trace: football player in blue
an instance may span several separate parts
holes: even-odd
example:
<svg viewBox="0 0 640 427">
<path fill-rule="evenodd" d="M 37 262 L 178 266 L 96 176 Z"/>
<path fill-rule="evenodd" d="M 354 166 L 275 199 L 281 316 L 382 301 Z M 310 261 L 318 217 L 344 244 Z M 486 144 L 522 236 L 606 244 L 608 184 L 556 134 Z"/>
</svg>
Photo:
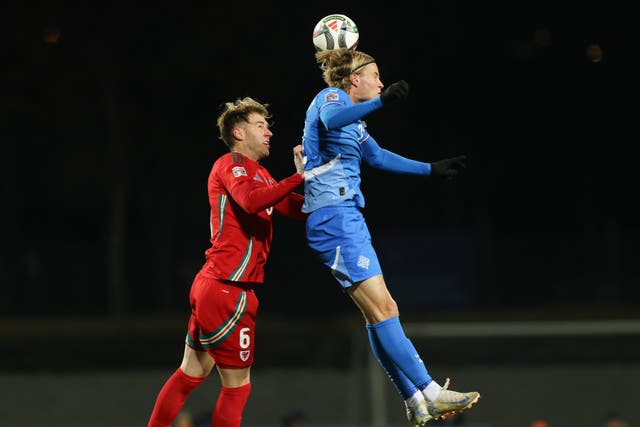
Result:
<svg viewBox="0 0 640 427">
<path fill-rule="evenodd" d="M 385 89 L 375 59 L 364 52 L 346 49 L 317 51 L 316 58 L 327 86 L 314 97 L 307 110 L 302 145 L 306 159 L 304 188 L 305 200 L 302 211 L 309 214 L 306 225 L 307 242 L 313 251 L 330 270 L 343 289 L 352 299 L 363 315 L 372 351 L 406 403 L 408 421 L 414 426 L 422 426 L 432 419 L 439 419 L 471 407 L 481 396 L 475 391 L 462 393 L 448 389 L 448 378 L 442 386 L 432 379 L 415 347 L 405 334 L 399 318 L 399 309 L 388 289 L 362 211 L 365 205 L 365 199 L 360 187 L 362 161 L 372 167 L 395 173 L 441 177 L 452 180 L 465 165 L 466 156 L 459 156 L 430 163 L 408 159 L 381 147 L 369 133 L 362 118 L 371 112 L 406 99 L 409 88 L 405 81 L 395 82 Z"/>
</svg>

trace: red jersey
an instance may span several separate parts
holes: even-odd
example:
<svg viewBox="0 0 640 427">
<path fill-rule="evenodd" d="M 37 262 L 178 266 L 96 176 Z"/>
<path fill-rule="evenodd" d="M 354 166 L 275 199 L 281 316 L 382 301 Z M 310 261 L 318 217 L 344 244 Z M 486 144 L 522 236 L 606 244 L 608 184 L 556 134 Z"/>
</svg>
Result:
<svg viewBox="0 0 640 427">
<path fill-rule="evenodd" d="M 291 192 L 303 182 L 302 176 L 296 173 L 278 182 L 273 179 L 267 170 L 258 163 L 238 153 L 231 152 L 222 156 L 214 163 L 208 179 L 208 194 L 211 211 L 210 218 L 211 236 L 210 241 L 212 246 L 205 252 L 206 262 L 200 273 L 206 277 L 238 282 L 262 283 L 264 278 L 264 266 L 268 257 L 272 238 L 272 215 L 274 211 L 286 216 L 300 220 L 306 219 L 307 215 L 301 212 L 301 207 L 304 200 L 304 196 Z"/>
</svg>

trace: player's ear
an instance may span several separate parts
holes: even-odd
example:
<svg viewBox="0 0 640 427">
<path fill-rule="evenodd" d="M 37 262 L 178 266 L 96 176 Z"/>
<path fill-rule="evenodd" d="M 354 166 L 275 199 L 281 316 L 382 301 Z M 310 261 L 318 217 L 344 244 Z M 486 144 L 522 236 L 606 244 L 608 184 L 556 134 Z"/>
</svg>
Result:
<svg viewBox="0 0 640 427">
<path fill-rule="evenodd" d="M 233 137 L 237 140 L 242 140 L 244 136 L 242 129 L 238 127 L 234 127 L 232 131 L 232 133 Z"/>
<path fill-rule="evenodd" d="M 351 73 L 349 77 L 352 86 L 357 87 L 359 83 L 359 78 L 358 74 L 355 73 Z"/>
</svg>

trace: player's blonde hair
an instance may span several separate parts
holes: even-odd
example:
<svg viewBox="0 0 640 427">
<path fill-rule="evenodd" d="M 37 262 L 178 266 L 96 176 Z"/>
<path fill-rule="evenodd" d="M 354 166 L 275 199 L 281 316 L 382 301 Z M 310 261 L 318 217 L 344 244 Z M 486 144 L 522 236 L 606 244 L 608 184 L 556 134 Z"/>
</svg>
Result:
<svg viewBox="0 0 640 427">
<path fill-rule="evenodd" d="M 316 61 L 319 65 L 323 73 L 323 79 L 328 86 L 339 88 L 347 92 L 351 85 L 349 77 L 352 73 L 360 74 L 364 66 L 376 61 L 372 56 L 360 51 L 342 48 L 340 49 L 335 49 L 319 51 L 315 54 Z"/>
<path fill-rule="evenodd" d="M 269 105 L 261 103 L 248 96 L 243 98 L 239 98 L 232 102 L 227 102 L 222 105 L 222 111 L 217 119 L 217 126 L 219 130 L 221 140 L 226 144 L 230 150 L 236 144 L 232 134 L 233 128 L 240 123 L 249 121 L 249 116 L 253 113 L 258 113 L 268 120 L 272 117 L 268 109 Z"/>
</svg>

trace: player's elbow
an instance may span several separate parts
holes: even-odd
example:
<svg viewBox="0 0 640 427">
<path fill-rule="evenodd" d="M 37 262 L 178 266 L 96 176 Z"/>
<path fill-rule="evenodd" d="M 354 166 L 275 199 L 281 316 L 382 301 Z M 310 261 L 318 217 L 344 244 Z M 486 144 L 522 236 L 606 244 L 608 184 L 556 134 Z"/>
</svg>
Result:
<svg viewBox="0 0 640 427">
<path fill-rule="evenodd" d="M 252 215 L 257 213 L 265 207 L 261 206 L 250 198 L 251 197 L 248 197 L 240 201 L 238 201 L 238 203 L 243 210 L 248 214 Z"/>
<path fill-rule="evenodd" d="M 248 205 L 249 206 L 244 207 L 245 212 L 251 215 L 257 214 L 262 209 L 261 207 Z"/>
<path fill-rule="evenodd" d="M 366 161 L 369 166 L 376 168 L 380 168 L 383 166 L 384 162 L 382 156 L 378 155 L 372 155 L 374 156 L 367 157 Z"/>
</svg>

